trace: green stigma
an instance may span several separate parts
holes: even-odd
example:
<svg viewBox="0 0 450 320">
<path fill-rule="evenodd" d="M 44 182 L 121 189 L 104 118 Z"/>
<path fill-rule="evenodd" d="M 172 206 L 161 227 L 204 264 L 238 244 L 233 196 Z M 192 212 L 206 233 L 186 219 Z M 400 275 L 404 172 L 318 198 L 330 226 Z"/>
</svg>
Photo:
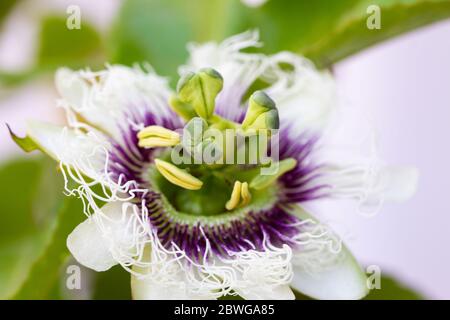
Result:
<svg viewBox="0 0 450 320">
<path fill-rule="evenodd" d="M 197 73 L 189 73 L 180 79 L 177 86 L 178 99 L 183 103 L 192 106 L 193 110 L 195 110 L 196 114 L 206 120 L 210 118 L 213 115 L 215 106 L 215 99 L 223 87 L 223 78 L 218 72 L 210 68 L 202 69 Z"/>
</svg>

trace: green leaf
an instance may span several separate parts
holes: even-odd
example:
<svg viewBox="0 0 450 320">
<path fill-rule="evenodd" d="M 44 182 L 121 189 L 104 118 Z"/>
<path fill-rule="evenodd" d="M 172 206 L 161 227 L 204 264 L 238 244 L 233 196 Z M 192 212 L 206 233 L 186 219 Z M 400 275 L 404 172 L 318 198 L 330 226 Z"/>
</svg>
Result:
<svg viewBox="0 0 450 320">
<path fill-rule="evenodd" d="M 224 295 L 226 296 L 222 296 L 217 299 L 220 300 L 224 300 L 222 301 L 233 300 L 245 300 L 245 299 L 238 295 Z"/>
<path fill-rule="evenodd" d="M 21 159 L 4 164 L 0 168 L 0 192 L 2 196 L 0 198 L 0 243 L 13 239 L 18 239 L 34 232 L 38 232 L 43 222 L 35 216 L 35 205 L 34 201 L 37 196 L 37 192 L 44 170 L 45 165 L 42 159 Z M 51 203 L 45 206 L 52 205 Z"/>
<path fill-rule="evenodd" d="M 35 69 L 31 70 L 29 70 L 21 72 L 13 72 L 1 71 L 0 69 L 0 88 L 9 88 L 20 85 L 25 82 L 33 79 L 34 77 L 39 75 L 42 71 Z"/>
<path fill-rule="evenodd" d="M 341 18 L 331 34 L 327 38 L 321 39 L 305 48 L 304 52 L 306 56 L 311 57 L 318 65 L 327 66 L 357 52 L 363 49 L 401 34 L 440 20 L 446 19 L 450 17 L 450 2 L 446 0 L 445 1 L 403 0 L 384 0 L 374 1 L 370 0 L 368 1 L 362 1 L 347 15 Z M 373 4 L 379 4 L 381 11 L 381 29 L 375 29 L 371 30 L 365 27 L 369 15 L 366 12 L 367 7 Z"/>
<path fill-rule="evenodd" d="M 3 22 L 15 5 L 21 1 L 17 0 L 3 0 L 1 1 L 0 2 L 0 27 Z"/>
<path fill-rule="evenodd" d="M 175 84 L 178 66 L 186 61 L 188 56 L 186 48 L 187 43 L 193 41 L 205 41 L 213 39 L 220 40 L 227 34 L 229 18 L 232 13 L 227 7 L 240 5 L 238 0 L 197 0 L 193 1 L 177 0 L 155 0 L 151 1 L 141 0 L 129 0 L 124 3 L 115 23 L 109 38 L 109 48 L 113 62 L 130 65 L 134 63 L 149 62 L 159 74 L 172 77 L 172 83 Z"/>
<path fill-rule="evenodd" d="M 26 276 L 31 266 L 31 261 L 35 259 L 45 240 L 47 234 L 43 230 L 46 223 L 45 219 L 36 214 L 35 198 L 38 196 L 36 191 L 39 187 L 44 170 L 44 163 L 40 160 L 19 160 L 17 161 L 8 163 L 0 168 L 0 179 L 2 182 L 0 189 L 1 194 L 0 201 L 1 212 L 0 217 L 0 284 L 0 298 L 3 299 L 12 295 Z M 42 201 L 43 208 L 54 205 L 53 200 L 46 204 Z"/>
<path fill-rule="evenodd" d="M 45 299 L 49 297 L 55 284 L 59 281 L 61 268 L 71 255 L 66 246 L 66 239 L 68 235 L 81 221 L 83 217 L 82 212 L 83 211 L 81 200 L 71 197 L 62 202 L 55 219 L 48 228 L 51 235 L 49 238 L 44 251 L 40 255 L 38 259 L 33 263 L 25 281 L 21 286 L 19 291 L 14 295 L 14 299 Z"/>
<path fill-rule="evenodd" d="M 96 67 L 100 65 L 104 62 L 103 45 L 100 37 L 96 30 L 82 19 L 80 29 L 68 29 L 66 25 L 66 17 L 52 16 L 48 16 L 43 19 L 39 37 L 39 46 L 37 56 L 38 65 L 47 69 L 62 66 L 67 66 L 75 68 Z"/>
<path fill-rule="evenodd" d="M 423 300 L 424 297 L 407 286 L 394 278 L 388 275 L 384 275 L 381 279 L 381 288 L 371 290 L 369 294 L 363 300 Z"/>
<path fill-rule="evenodd" d="M 0 284 L 0 299 L 18 298 L 23 299 L 33 298 L 38 299 L 48 298 L 53 287 L 58 278 L 60 268 L 69 254 L 65 244 L 67 235 L 83 217 L 80 200 L 65 197 L 62 192 L 63 188 L 62 179 L 56 171 L 56 164 L 48 159 L 38 158 L 10 162 L 0 168 L 0 192 L 2 196 L 0 200 Z"/>
<path fill-rule="evenodd" d="M 141 62 L 148 62 L 152 64 L 160 74 L 174 76 L 176 73 L 176 66 L 187 58 L 185 47 L 186 42 L 193 38 L 193 31 L 190 24 L 188 16 L 183 11 L 187 9 L 187 5 L 188 1 L 165 1 L 159 0 L 153 1 L 135 0 L 133 1 L 125 1 L 123 5 L 111 34 L 110 41 L 110 49 L 113 62 L 130 65 Z"/>
<path fill-rule="evenodd" d="M 377 43 L 422 26 L 450 17 L 450 0 L 348 0 L 332 1 L 326 0 L 302 1 L 277 0 L 268 2 L 260 8 L 242 10 L 238 29 L 256 28 L 260 29 L 265 50 L 272 52 L 283 50 L 292 50 L 303 54 L 315 61 L 319 66 L 326 67 L 350 55 Z M 367 8 L 371 5 L 378 5 L 381 11 L 381 29 L 370 30 L 367 26 L 367 20 L 372 13 L 367 13 Z"/>
<path fill-rule="evenodd" d="M 80 29 L 68 29 L 66 25 L 66 17 L 54 16 L 45 16 L 41 22 L 36 63 L 34 66 L 27 70 L 19 72 L 9 72 L 0 70 L 0 87 L 9 88 L 20 85 L 35 78 L 49 73 L 53 73 L 57 67 L 65 66 L 76 69 L 89 67 L 96 69 L 103 66 L 106 59 L 103 41 L 97 31 L 82 19 Z"/>
<path fill-rule="evenodd" d="M 381 278 L 381 289 L 372 289 L 370 292 L 363 300 L 421 300 L 424 298 L 422 296 L 392 277 L 393 276 L 385 275 Z M 308 297 L 297 291 L 293 289 L 294 294 L 297 300 L 312 300 L 312 298 Z"/>
<path fill-rule="evenodd" d="M 450 1 L 444 0 L 342 0 L 338 1 L 320 0 L 269 0 L 259 8 L 249 8 L 238 0 L 198 0 L 194 1 L 174 0 L 157 0 L 153 1 L 137 0 L 128 0 L 124 4 L 109 40 L 113 61 L 128 64 L 147 61 L 155 67 L 157 72 L 175 78 L 177 67 L 187 60 L 186 43 L 191 41 L 200 42 L 213 40 L 220 41 L 231 35 L 250 29 L 259 29 L 264 43 L 263 51 L 274 53 L 283 50 L 289 50 L 306 55 L 322 67 L 326 67 L 350 55 L 387 39 L 430 23 L 450 17 Z M 379 5 L 381 12 L 381 29 L 368 30 L 366 23 L 370 15 L 367 11 L 369 5 Z"/>
<path fill-rule="evenodd" d="M 295 300 L 315 300 L 312 298 L 307 296 L 296 290 L 292 288 L 291 288 L 294 294 L 295 298 Z"/>
<path fill-rule="evenodd" d="M 130 273 L 126 271 L 120 266 L 114 266 L 114 267 L 105 272 L 97 273 L 96 277 L 97 277 L 96 281 L 95 290 L 93 296 L 93 300 L 130 300 L 131 298 Z"/>
</svg>

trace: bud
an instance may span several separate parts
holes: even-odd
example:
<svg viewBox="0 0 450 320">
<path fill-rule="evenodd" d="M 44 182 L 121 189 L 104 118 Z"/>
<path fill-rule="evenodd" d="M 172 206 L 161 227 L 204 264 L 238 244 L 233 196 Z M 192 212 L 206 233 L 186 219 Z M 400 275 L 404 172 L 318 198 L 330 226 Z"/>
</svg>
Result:
<svg viewBox="0 0 450 320">
<path fill-rule="evenodd" d="M 191 72 L 182 77 L 178 83 L 177 87 L 178 97 L 181 102 L 191 105 L 197 114 L 204 119 L 208 119 L 214 114 L 215 102 L 216 97 L 223 87 L 223 78 L 218 72 L 211 68 L 205 68 L 196 73 Z"/>
<path fill-rule="evenodd" d="M 250 96 L 249 106 L 245 118 L 242 124 L 242 129 L 245 130 L 252 129 L 250 130 L 271 129 L 279 129 L 279 116 L 276 107 L 275 103 L 268 95 L 261 91 L 257 91 Z"/>
</svg>

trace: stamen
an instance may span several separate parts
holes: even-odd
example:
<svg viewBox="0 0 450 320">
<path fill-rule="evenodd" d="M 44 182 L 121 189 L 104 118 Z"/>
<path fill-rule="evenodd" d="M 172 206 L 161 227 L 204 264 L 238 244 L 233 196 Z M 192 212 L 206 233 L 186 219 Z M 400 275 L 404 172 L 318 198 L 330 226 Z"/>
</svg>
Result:
<svg viewBox="0 0 450 320">
<path fill-rule="evenodd" d="M 248 183 L 246 182 L 241 183 L 240 181 L 236 181 L 234 185 L 232 193 L 230 199 L 226 204 L 226 209 L 228 210 L 232 210 L 238 207 L 239 206 L 245 206 L 249 204 L 251 200 L 251 195 L 249 191 Z"/>
<path fill-rule="evenodd" d="M 230 199 L 226 204 L 226 209 L 228 210 L 232 210 L 237 207 L 240 201 L 241 191 L 241 183 L 240 181 L 236 181 L 234 185 L 232 193 Z"/>
<path fill-rule="evenodd" d="M 241 193 L 242 201 L 241 205 L 244 206 L 248 205 L 250 203 L 251 199 L 251 195 L 249 191 L 248 183 L 247 182 L 243 182 L 241 186 Z"/>
<path fill-rule="evenodd" d="M 190 190 L 198 190 L 202 188 L 203 182 L 185 171 L 179 168 L 174 165 L 167 162 L 159 159 L 155 159 L 155 164 L 157 169 L 167 180 L 176 185 L 183 188 Z"/>
<path fill-rule="evenodd" d="M 167 147 L 176 145 L 180 143 L 180 135 L 173 131 L 160 126 L 153 125 L 147 127 L 140 131 L 137 135 L 139 141 L 138 145 L 141 147 L 151 148 L 156 147 Z"/>
</svg>

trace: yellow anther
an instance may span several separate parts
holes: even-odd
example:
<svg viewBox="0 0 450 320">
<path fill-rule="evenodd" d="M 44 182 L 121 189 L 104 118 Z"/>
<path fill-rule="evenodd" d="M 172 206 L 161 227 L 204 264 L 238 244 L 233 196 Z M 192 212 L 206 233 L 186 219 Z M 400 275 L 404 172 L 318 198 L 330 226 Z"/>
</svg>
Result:
<svg viewBox="0 0 450 320">
<path fill-rule="evenodd" d="M 159 159 L 155 159 L 155 164 L 157 169 L 167 180 L 176 185 L 183 188 L 190 190 L 197 190 L 201 188 L 203 184 L 203 182 L 185 171 L 168 162 Z"/>
<path fill-rule="evenodd" d="M 241 205 L 244 206 L 249 204 L 251 200 L 251 195 L 249 191 L 249 187 L 247 182 L 243 182 L 241 186 L 241 193 L 242 201 Z"/>
<path fill-rule="evenodd" d="M 232 193 L 230 199 L 226 204 L 226 209 L 228 210 L 232 210 L 238 206 L 240 201 L 241 191 L 241 182 L 237 181 L 236 181 L 234 185 Z"/>
<path fill-rule="evenodd" d="M 180 135 L 173 131 L 160 126 L 153 125 L 147 127 L 140 131 L 137 135 L 139 141 L 138 145 L 141 147 L 145 147 L 149 148 L 156 147 L 167 147 L 177 145 L 180 141 Z"/>
<path fill-rule="evenodd" d="M 236 181 L 234 185 L 232 193 L 230 199 L 226 204 L 226 209 L 228 210 L 232 210 L 238 207 L 239 206 L 244 206 L 249 204 L 251 200 L 251 195 L 249 191 L 248 183 L 246 182 L 241 183 L 240 181 Z"/>
</svg>

